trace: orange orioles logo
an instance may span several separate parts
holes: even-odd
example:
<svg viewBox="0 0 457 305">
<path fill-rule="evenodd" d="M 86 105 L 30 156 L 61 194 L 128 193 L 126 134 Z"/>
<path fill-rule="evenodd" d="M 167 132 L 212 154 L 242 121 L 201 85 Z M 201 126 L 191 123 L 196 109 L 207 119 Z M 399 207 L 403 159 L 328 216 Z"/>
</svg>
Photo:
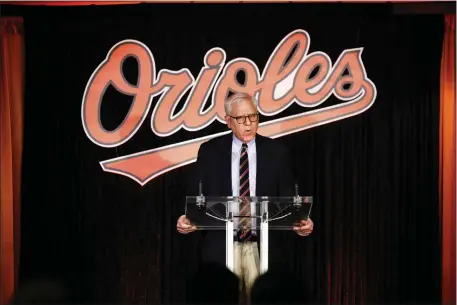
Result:
<svg viewBox="0 0 457 305">
<path fill-rule="evenodd" d="M 247 93 L 257 98 L 259 111 L 264 116 L 277 115 L 294 103 L 306 108 L 313 108 L 325 102 L 333 93 L 342 103 L 260 123 L 258 131 L 262 135 L 276 138 L 357 115 L 369 109 L 375 101 L 377 93 L 376 86 L 368 77 L 361 57 L 363 48 L 345 49 L 333 65 L 328 55 L 320 51 L 309 53 L 310 36 L 305 30 L 295 30 L 282 39 L 273 52 L 261 73 L 255 63 L 247 58 L 236 58 L 226 63 L 226 52 L 220 48 L 211 48 L 204 57 L 203 66 L 196 79 L 188 69 L 174 71 L 162 69 L 158 73 L 153 54 L 143 43 L 133 40 L 125 40 L 114 45 L 103 62 L 95 69 L 86 86 L 81 109 L 82 124 L 87 137 L 98 146 L 110 148 L 122 145 L 135 135 L 144 122 L 149 110 L 153 107 L 150 125 L 153 133 L 160 137 L 170 136 L 182 129 L 189 131 L 202 130 L 216 120 L 225 124 L 224 101 L 230 91 Z M 142 185 L 164 173 L 196 161 L 199 145 L 208 140 L 232 132 L 228 131 L 102 161 L 101 166 L 104 171 L 127 176 Z M 120 92 L 133 97 L 133 102 L 123 121 L 115 130 L 107 131 L 100 120 L 100 107 L 105 90 L 111 84 Z M 135 57 L 138 63 L 138 84 L 131 84 L 125 78 L 122 71 L 123 61 L 129 57 Z M 185 93 L 191 90 L 183 108 L 176 114 L 175 109 Z M 244 85 L 237 82 L 236 75 L 241 69 L 245 75 Z M 156 104 L 152 106 L 152 98 L 161 96 Z M 207 102 L 212 103 L 203 111 Z"/>
</svg>

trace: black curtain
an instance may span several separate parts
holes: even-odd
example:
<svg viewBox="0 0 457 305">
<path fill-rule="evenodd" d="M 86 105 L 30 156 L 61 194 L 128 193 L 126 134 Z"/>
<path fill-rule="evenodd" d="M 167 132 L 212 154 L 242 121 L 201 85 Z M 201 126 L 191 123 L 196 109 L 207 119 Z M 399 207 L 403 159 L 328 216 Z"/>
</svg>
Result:
<svg viewBox="0 0 457 305">
<path fill-rule="evenodd" d="M 362 56 L 369 78 L 376 84 L 378 95 L 373 107 L 359 115 L 277 139 L 291 149 L 301 193 L 314 196 L 315 203 L 312 212 L 315 228 L 313 235 L 304 242 L 289 245 L 286 250 L 294 253 L 290 268 L 307 280 L 316 302 L 337 304 L 422 303 L 440 303 L 440 253 L 438 215 L 438 148 L 439 80 L 443 17 L 439 15 L 393 15 L 389 5 L 307 4 L 259 5 L 167 5 L 163 4 L 66 8 L 2 6 L 2 15 L 23 15 L 25 24 L 26 68 L 25 122 L 22 199 L 22 234 L 20 278 L 22 286 L 34 279 L 56 279 L 70 286 L 73 300 L 106 302 L 151 303 L 180 303 L 186 301 L 186 279 L 194 270 L 196 259 L 192 236 L 181 236 L 175 231 L 176 220 L 184 211 L 184 182 L 191 169 L 191 165 L 171 171 L 142 186 L 126 177 L 101 171 L 100 161 L 225 130 L 225 126 L 217 123 L 198 133 L 183 131 L 166 138 L 155 137 L 149 126 L 150 114 L 137 134 L 127 143 L 116 148 L 99 148 L 87 138 L 81 125 L 81 104 L 85 86 L 90 76 L 114 44 L 124 39 L 136 39 L 146 44 L 154 55 L 158 68 L 176 70 L 187 67 L 195 76 L 200 71 L 206 51 L 217 45 L 225 50 L 229 60 L 238 57 L 250 58 L 262 69 L 271 53 L 282 38 L 294 29 L 304 29 L 311 35 L 311 51 L 324 51 L 334 62 L 345 48 L 364 47 Z M 102 107 L 102 121 L 106 129 L 114 129 L 122 120 L 132 100 L 109 88 Z M 126 77 L 135 80 L 135 60 L 125 63 Z M 273 118 L 305 110 L 294 104 L 284 113 Z M 333 95 L 322 107 L 340 102 Z"/>
</svg>

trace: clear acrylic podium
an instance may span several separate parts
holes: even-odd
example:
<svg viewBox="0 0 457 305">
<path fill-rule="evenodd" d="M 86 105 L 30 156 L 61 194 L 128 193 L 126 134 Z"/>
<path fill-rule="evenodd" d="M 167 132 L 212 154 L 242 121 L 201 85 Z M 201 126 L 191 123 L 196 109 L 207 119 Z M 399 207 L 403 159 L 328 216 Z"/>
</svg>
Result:
<svg viewBox="0 0 457 305">
<path fill-rule="evenodd" d="M 236 233 L 240 228 L 240 219 L 246 217 L 239 214 L 241 202 L 246 199 L 250 204 L 251 210 L 251 224 L 250 229 L 257 234 L 260 234 L 260 274 L 265 273 L 268 269 L 268 234 L 269 230 L 293 230 L 294 224 L 298 224 L 301 220 L 307 220 L 310 214 L 313 202 L 313 196 L 307 196 L 303 197 L 298 195 L 290 197 L 209 197 L 201 195 L 199 196 L 187 196 L 185 213 L 188 220 L 200 230 L 225 230 L 226 234 L 226 265 L 229 270 L 233 271 L 234 267 L 234 244 Z M 246 225 L 242 227 L 246 230 Z"/>
</svg>

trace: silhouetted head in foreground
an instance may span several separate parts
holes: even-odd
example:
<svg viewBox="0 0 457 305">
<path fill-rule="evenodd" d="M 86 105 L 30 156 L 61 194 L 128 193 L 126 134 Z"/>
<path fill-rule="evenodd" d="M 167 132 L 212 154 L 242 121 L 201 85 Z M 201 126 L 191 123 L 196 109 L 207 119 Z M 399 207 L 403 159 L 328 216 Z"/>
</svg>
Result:
<svg viewBox="0 0 457 305">
<path fill-rule="evenodd" d="M 251 293 L 251 305 L 258 305 L 281 304 L 307 304 L 308 302 L 307 290 L 303 281 L 293 274 L 286 272 L 277 272 L 279 271 L 271 272 L 270 271 L 258 277 L 253 286 Z"/>
<path fill-rule="evenodd" d="M 238 277 L 223 265 L 215 263 L 208 263 L 203 266 L 195 277 L 189 282 L 188 288 L 189 304 L 237 304 L 239 291 L 239 281 Z"/>
</svg>

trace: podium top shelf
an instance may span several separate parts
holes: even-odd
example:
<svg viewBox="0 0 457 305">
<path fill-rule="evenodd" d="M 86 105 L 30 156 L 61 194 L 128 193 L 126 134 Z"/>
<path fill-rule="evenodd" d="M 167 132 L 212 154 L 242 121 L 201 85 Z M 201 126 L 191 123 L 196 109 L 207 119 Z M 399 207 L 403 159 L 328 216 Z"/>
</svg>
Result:
<svg viewBox="0 0 457 305">
<path fill-rule="evenodd" d="M 266 196 L 250 197 L 224 196 L 187 196 L 186 201 L 186 217 L 200 230 L 225 230 L 227 223 L 233 222 L 235 231 L 242 226 L 260 230 L 261 224 L 269 223 L 269 230 L 291 230 L 294 224 L 298 223 L 302 220 L 308 220 L 313 203 L 313 196 L 270 197 Z M 246 221 L 246 219 L 251 219 L 251 221 Z"/>
<path fill-rule="evenodd" d="M 272 203 L 280 203 L 289 204 L 296 203 L 313 204 L 313 196 L 293 196 L 281 197 L 259 196 L 242 197 L 238 196 L 207 196 L 202 195 L 198 196 L 186 196 L 186 202 L 189 203 L 205 202 L 206 203 L 220 203 L 224 202 L 228 203 L 245 201 L 246 200 L 252 203 L 262 204 L 267 202 Z"/>
</svg>

